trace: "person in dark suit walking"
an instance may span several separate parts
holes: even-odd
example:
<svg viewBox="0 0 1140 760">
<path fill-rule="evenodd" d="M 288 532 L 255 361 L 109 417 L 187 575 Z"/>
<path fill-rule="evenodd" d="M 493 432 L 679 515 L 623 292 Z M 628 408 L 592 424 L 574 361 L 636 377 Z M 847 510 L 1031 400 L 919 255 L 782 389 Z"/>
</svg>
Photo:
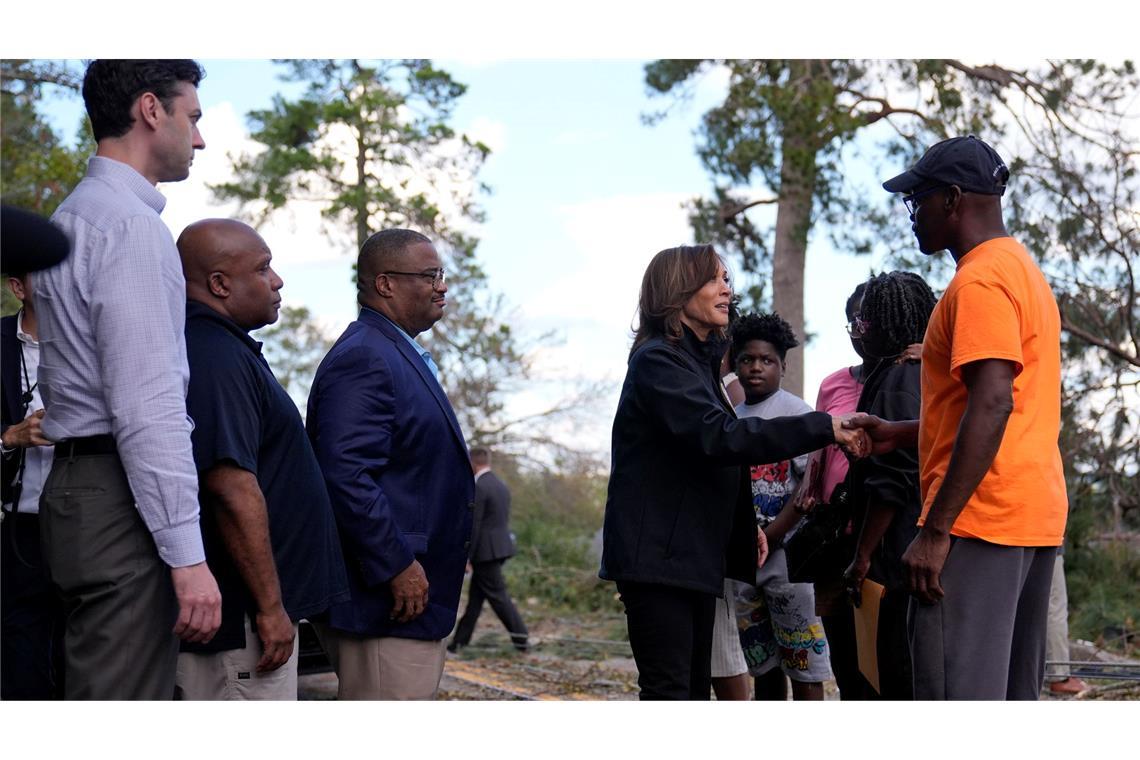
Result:
<svg viewBox="0 0 1140 760">
<path fill-rule="evenodd" d="M 469 452 L 476 488 L 470 560 L 472 570 L 467 605 L 448 650 L 454 652 L 469 644 L 485 600 L 489 602 L 492 609 L 506 628 L 516 649 L 526 652 L 529 647 L 527 627 L 510 597 L 502 572 L 505 561 L 516 553 L 514 538 L 509 529 L 510 493 L 506 485 L 491 469 L 491 452 L 485 448 L 474 448 Z"/>
<path fill-rule="evenodd" d="M 339 699 L 431 699 L 436 695 L 446 656 L 444 640 L 455 624 L 471 532 L 474 486 L 465 438 L 437 375 L 438 369 L 429 352 L 414 339 L 444 316 L 447 288 L 439 254 L 427 236 L 404 228 L 376 232 L 362 246 L 357 263 L 359 318 L 351 323 L 319 366 L 309 397 L 307 427 L 332 503 L 348 571 L 351 601 L 332 606 L 327 627 L 317 627 L 339 677 Z"/>
</svg>

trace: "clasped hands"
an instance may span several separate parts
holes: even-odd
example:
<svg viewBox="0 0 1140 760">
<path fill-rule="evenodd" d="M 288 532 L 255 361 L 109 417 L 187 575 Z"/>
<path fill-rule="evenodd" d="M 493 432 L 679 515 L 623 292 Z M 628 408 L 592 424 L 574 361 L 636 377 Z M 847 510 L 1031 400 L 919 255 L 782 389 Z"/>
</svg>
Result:
<svg viewBox="0 0 1140 760">
<path fill-rule="evenodd" d="M 841 447 L 849 459 L 861 459 L 871 454 L 873 444 L 870 437 L 861 425 L 863 418 L 869 417 L 869 415 L 857 413 L 851 413 L 832 417 L 835 443 Z"/>
<path fill-rule="evenodd" d="M 5 448 L 28 448 L 38 446 L 49 446 L 54 444 L 42 434 L 42 420 L 46 411 L 41 409 L 34 412 L 21 422 L 10 426 L 3 432 L 2 441 Z"/>
</svg>

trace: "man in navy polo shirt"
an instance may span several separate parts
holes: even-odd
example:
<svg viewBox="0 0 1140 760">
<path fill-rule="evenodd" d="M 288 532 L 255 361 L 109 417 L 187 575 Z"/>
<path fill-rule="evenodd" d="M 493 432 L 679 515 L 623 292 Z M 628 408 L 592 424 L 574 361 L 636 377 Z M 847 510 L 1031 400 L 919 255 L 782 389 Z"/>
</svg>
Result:
<svg viewBox="0 0 1140 760">
<path fill-rule="evenodd" d="M 249 226 L 233 220 L 207 219 L 186 227 L 177 242 L 187 286 L 186 340 L 190 375 L 187 406 L 195 425 L 192 436 L 194 458 L 199 475 L 202 524 L 207 559 L 222 592 L 222 625 L 208 644 L 183 644 L 178 663 L 177 683 L 183 699 L 296 699 L 298 649 L 296 642 L 298 620 L 320 615 L 334 603 L 348 600 L 347 580 L 334 520 L 323 479 L 296 406 L 274 376 L 249 332 L 277 321 L 282 281 L 270 266 L 272 255 L 264 240 Z"/>
</svg>

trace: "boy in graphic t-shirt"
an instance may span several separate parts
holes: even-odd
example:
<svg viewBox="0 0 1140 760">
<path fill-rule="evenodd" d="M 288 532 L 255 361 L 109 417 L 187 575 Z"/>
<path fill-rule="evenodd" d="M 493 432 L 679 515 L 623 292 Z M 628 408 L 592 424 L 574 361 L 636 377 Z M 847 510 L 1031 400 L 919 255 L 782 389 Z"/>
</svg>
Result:
<svg viewBox="0 0 1140 760">
<path fill-rule="evenodd" d="M 782 541 L 801 519 L 792 502 L 807 465 L 808 455 L 775 463 L 755 465 L 751 469 L 752 494 L 758 525 L 764 528 L 771 550 L 767 563 L 757 573 L 757 585 L 737 584 L 735 590 L 736 615 L 740 638 L 750 674 L 755 677 L 755 699 L 785 699 L 785 674 L 792 682 L 793 699 L 823 699 L 823 681 L 831 677 L 825 634 L 816 610 L 812 584 L 789 582 Z M 813 410 L 803 399 L 780 388 L 787 351 L 799 344 L 789 324 L 774 313 L 746 315 L 733 324 L 730 357 L 745 394 L 745 402 L 736 407 L 737 416 L 766 418 L 799 415 Z"/>
</svg>

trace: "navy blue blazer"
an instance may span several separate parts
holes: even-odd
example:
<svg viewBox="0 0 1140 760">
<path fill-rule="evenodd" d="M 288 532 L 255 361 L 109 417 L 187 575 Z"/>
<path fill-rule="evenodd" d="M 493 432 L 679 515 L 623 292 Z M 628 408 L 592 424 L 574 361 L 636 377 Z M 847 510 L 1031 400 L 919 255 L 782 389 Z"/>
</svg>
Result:
<svg viewBox="0 0 1140 760">
<path fill-rule="evenodd" d="M 465 440 L 446 395 L 422 359 L 394 325 L 372 309 L 362 308 L 358 320 L 350 324 L 318 367 L 309 398 L 306 424 L 332 503 L 348 571 L 352 601 L 331 607 L 329 623 L 335 629 L 364 636 L 440 640 L 449 634 L 455 622 L 471 535 L 474 486 Z M 393 602 L 388 581 L 411 564 L 413 557 L 422 564 L 429 583 L 429 604 L 422 615 L 403 625 L 390 619 Z"/>
</svg>

